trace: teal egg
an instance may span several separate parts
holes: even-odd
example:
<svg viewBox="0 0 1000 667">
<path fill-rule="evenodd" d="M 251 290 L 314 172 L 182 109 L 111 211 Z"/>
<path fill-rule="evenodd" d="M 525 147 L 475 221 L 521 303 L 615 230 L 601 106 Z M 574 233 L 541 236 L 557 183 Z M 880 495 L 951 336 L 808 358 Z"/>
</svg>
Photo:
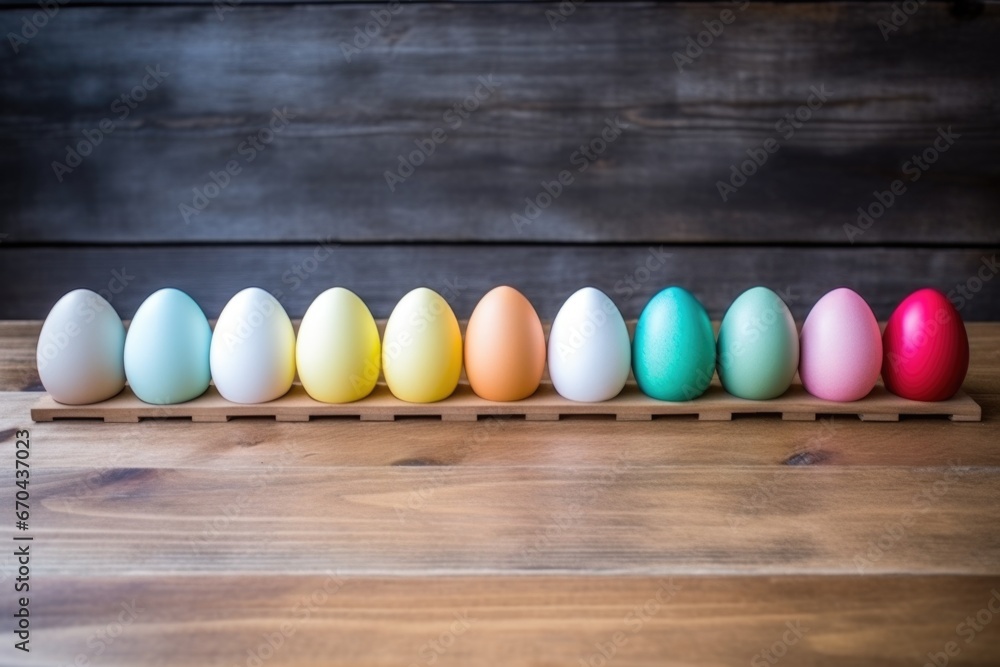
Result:
<svg viewBox="0 0 1000 667">
<path fill-rule="evenodd" d="M 765 287 L 754 287 L 740 295 L 732 304 L 726 313 L 721 324 L 718 341 L 718 374 L 725 390 L 737 397 L 756 400 L 765 400 L 778 397 L 789 388 L 799 363 L 799 338 L 791 312 L 778 294 Z"/>
<path fill-rule="evenodd" d="M 689 292 L 679 287 L 669 287 L 656 294 L 644 308 L 637 323 L 633 343 L 633 372 L 641 391 L 654 398 L 670 401 L 682 401 L 696 399 L 707 389 L 714 373 L 716 358 L 715 340 L 710 319 L 702 304 Z"/>
<path fill-rule="evenodd" d="M 167 288 L 153 293 L 140 305 L 129 326 L 124 345 L 124 368 L 126 377 L 134 394 L 145 402 L 155 404 L 172 404 L 191 400 L 205 392 L 211 379 L 209 357 L 212 332 L 207 319 L 198 304 L 185 293 L 177 289 Z"/>
</svg>

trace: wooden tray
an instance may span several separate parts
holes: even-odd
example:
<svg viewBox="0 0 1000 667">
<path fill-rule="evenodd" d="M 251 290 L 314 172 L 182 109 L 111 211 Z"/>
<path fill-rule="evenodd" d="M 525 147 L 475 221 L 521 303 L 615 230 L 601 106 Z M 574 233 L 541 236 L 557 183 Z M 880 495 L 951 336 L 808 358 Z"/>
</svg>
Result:
<svg viewBox="0 0 1000 667">
<path fill-rule="evenodd" d="M 815 420 L 818 415 L 857 415 L 864 421 L 898 421 L 901 415 L 928 416 L 946 416 L 954 421 L 981 421 L 981 407 L 962 391 L 950 400 L 930 403 L 907 400 L 891 394 L 880 385 L 865 399 L 849 403 L 830 402 L 810 396 L 800 385 L 794 385 L 781 397 L 766 402 L 736 398 L 714 384 L 697 400 L 685 402 L 663 402 L 644 395 L 634 383 L 629 383 L 619 397 L 602 403 L 578 403 L 559 396 L 550 384 L 545 382 L 531 398 L 511 403 L 492 402 L 477 397 L 467 384 L 461 384 L 452 396 L 440 402 L 429 404 L 407 403 L 394 397 L 381 382 L 369 397 L 350 404 L 326 404 L 311 399 L 299 384 L 283 397 L 267 403 L 248 405 L 232 403 L 222 398 L 213 385 L 203 396 L 186 403 L 162 406 L 146 404 L 136 398 L 128 387 L 112 399 L 92 405 L 72 406 L 59 404 L 46 394 L 31 410 L 31 418 L 37 422 L 59 419 L 101 419 L 106 422 L 136 422 L 145 418 L 188 418 L 196 422 L 224 422 L 233 417 L 267 417 L 282 421 L 309 421 L 311 417 L 354 417 L 366 421 L 393 421 L 396 417 L 431 416 L 447 421 L 475 421 L 484 416 L 522 416 L 527 420 L 556 420 L 565 415 L 612 415 L 619 421 L 640 421 L 663 415 L 697 415 L 699 420 L 722 421 L 731 420 L 733 414 L 765 413 L 780 414 L 783 420 Z"/>
</svg>

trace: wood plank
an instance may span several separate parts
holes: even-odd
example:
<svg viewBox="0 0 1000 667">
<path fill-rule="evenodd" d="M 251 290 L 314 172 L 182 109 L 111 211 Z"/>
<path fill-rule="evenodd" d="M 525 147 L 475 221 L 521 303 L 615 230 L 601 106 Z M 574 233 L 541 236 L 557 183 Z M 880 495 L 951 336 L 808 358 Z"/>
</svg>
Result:
<svg viewBox="0 0 1000 667">
<path fill-rule="evenodd" d="M 686 287 L 702 301 L 713 319 L 720 319 L 734 299 L 746 289 L 763 283 L 784 294 L 796 319 L 802 320 L 821 295 L 838 286 L 853 287 L 869 301 L 879 319 L 886 319 L 905 296 L 921 286 L 933 286 L 947 293 L 978 280 L 978 271 L 991 278 L 960 305 L 965 320 L 1000 320 L 1000 299 L 992 298 L 1000 284 L 987 269 L 995 259 L 998 249 L 834 248 L 740 247 L 633 245 L 609 246 L 430 244 L 424 245 L 343 245 L 332 248 L 317 262 L 315 245 L 278 246 L 110 247 L 18 248 L 0 246 L 0 285 L 9 286 L 0 300 L 0 319 L 43 319 L 56 300 L 71 289 L 86 287 L 107 294 L 120 314 L 127 319 L 151 292 L 168 285 L 188 292 L 211 317 L 216 317 L 233 294 L 253 284 L 273 292 L 293 317 L 300 317 L 316 295 L 334 284 L 347 287 L 363 298 L 377 318 L 387 318 L 400 297 L 421 284 L 443 293 L 461 320 L 468 317 L 483 294 L 501 283 L 519 288 L 533 303 L 543 321 L 553 319 L 567 296 L 587 284 L 603 290 L 615 301 L 627 319 L 637 318 L 650 296 L 671 283 Z"/>
<path fill-rule="evenodd" d="M 8 392 L 13 391 L 43 391 L 36 365 L 36 349 L 41 327 L 41 321 L 0 321 L 0 348 L 3 352 L 0 356 L 0 391 Z M 0 410 L 4 402 L 0 401 Z"/>
<path fill-rule="evenodd" d="M 266 403 L 240 404 L 228 401 L 211 385 L 203 395 L 187 402 L 168 405 L 152 405 L 141 400 L 127 387 L 114 397 L 98 403 L 83 405 L 64 405 L 45 394 L 31 407 L 31 419 L 37 422 L 96 419 L 111 423 L 127 423 L 168 418 L 189 418 L 193 421 L 224 421 L 244 417 L 264 417 L 286 422 L 306 422 L 327 417 L 355 417 L 361 420 L 384 421 L 412 417 L 437 417 L 446 422 L 474 422 L 484 419 L 534 415 L 566 417 L 612 417 L 619 421 L 648 421 L 655 417 L 695 416 L 700 420 L 731 420 L 734 415 L 773 415 L 784 420 L 804 421 L 808 415 L 856 415 L 863 421 L 899 421 L 901 416 L 917 418 L 946 417 L 952 421 L 981 422 L 981 407 L 962 390 L 946 401 L 928 402 L 912 401 L 894 395 L 879 384 L 862 400 L 844 403 L 824 400 L 811 395 L 799 384 L 793 384 L 780 398 L 764 401 L 743 399 L 729 394 L 720 386 L 711 386 L 697 399 L 679 402 L 658 400 L 645 395 L 634 382 L 627 383 L 619 395 L 604 402 L 579 402 L 561 397 L 550 382 L 543 382 L 532 396 L 519 401 L 497 402 L 479 398 L 467 383 L 461 382 L 449 398 L 431 403 L 412 403 L 395 398 L 384 381 L 380 381 L 368 397 L 349 403 L 325 403 L 312 399 L 301 385 L 295 383 L 284 396 Z"/>
<path fill-rule="evenodd" d="M 622 456 L 637 466 L 794 466 L 817 467 L 863 466 L 938 467 L 957 462 L 970 466 L 1000 466 L 1000 448 L 996 448 L 996 425 L 1000 415 L 1000 395 L 978 396 L 984 410 L 984 423 L 962 424 L 931 420 L 907 420 L 882 426 L 862 423 L 855 418 L 823 418 L 816 422 L 780 423 L 769 417 L 746 417 L 713 426 L 680 418 L 667 422 L 632 422 L 626 426 L 612 421 L 563 419 L 557 422 L 493 419 L 472 423 L 448 423 L 423 420 L 405 420 L 393 423 L 330 420 L 320 424 L 293 424 L 262 420 L 238 420 L 227 423 L 194 423 L 174 419 L 130 424 L 31 423 L 28 413 L 38 394 L 0 394 L 0 441 L 10 441 L 16 429 L 27 428 L 39 444 L 31 459 L 44 468 L 92 467 L 101 474 L 111 468 L 189 468 L 219 469 L 278 464 L 289 468 L 335 466 L 355 467 L 414 466 L 482 467 L 487 466 L 607 468 Z"/>
<path fill-rule="evenodd" d="M 893 11 L 891 3 L 750 4 L 698 60 L 680 74 L 672 57 L 732 3 L 586 3 L 554 31 L 545 15 L 556 3 L 407 4 L 361 54 L 348 63 L 336 45 L 371 19 L 369 5 L 240 6 L 220 19 L 212 6 L 69 8 L 52 21 L 16 56 L 10 48 L 0 52 L 0 201 L 9 242 L 310 241 L 319 238 L 341 240 L 822 243 L 850 245 L 844 227 L 901 173 L 904 163 L 933 144 L 939 128 L 951 125 L 961 136 L 856 243 L 997 245 L 1000 124 L 992 93 L 1000 82 L 1000 71 L 980 65 L 1000 58 L 1000 5 L 987 2 L 976 16 L 953 11 L 947 3 L 926 3 L 886 42 L 875 24 Z M 51 164 L 108 116 L 111 101 L 134 88 L 154 64 L 171 74 L 60 184 Z M 752 149 L 776 136 L 782 148 L 726 203 L 716 186 Z M 409 180 L 390 192 L 383 174 L 439 126 L 449 137 Z M 178 208 L 232 159 L 243 171 L 188 225 Z M 510 218 L 565 169 L 576 179 L 534 223 L 517 228 Z M 285 105 L 296 117 L 250 164 L 237 147 Z M 582 174 L 570 156 L 618 116 L 627 130 Z M 457 130 L 442 115 L 476 90 L 478 77 L 493 75 L 500 86 Z M 829 100 L 788 140 L 774 124 L 807 102 L 812 85 L 830 90 Z M 1 33 L 20 31 L 25 9 L 0 10 Z"/>
<path fill-rule="evenodd" d="M 33 576 L 88 575 L 101 570 L 121 575 L 286 573 L 320 574 L 335 566 L 344 575 L 630 574 L 648 576 L 730 574 L 946 574 L 995 575 L 1000 558 L 1000 538 L 995 529 L 995 509 L 1000 501 L 1000 469 L 957 466 L 930 468 L 861 467 L 834 469 L 807 466 L 759 467 L 643 467 L 621 460 L 606 468 L 434 467 L 353 468 L 333 467 L 296 468 L 258 464 L 244 468 L 112 468 L 95 476 L 94 468 L 32 469 L 32 495 L 45 501 L 31 509 L 34 544 Z M 13 473 L 0 472 L 0 482 L 11 488 Z"/>
<path fill-rule="evenodd" d="M 407 421 L 395 424 L 370 424 L 336 421 L 321 426 L 244 421 L 218 425 L 197 425 L 169 420 L 157 424 L 115 425 L 87 424 L 85 428 L 67 428 L 62 424 L 29 424 L 29 410 L 40 395 L 32 392 L 0 394 L 0 431 L 7 440 L 17 428 L 29 428 L 44 445 L 35 455 L 45 466 L 147 467 L 248 465 L 252 461 L 298 466 L 330 465 L 353 466 L 409 465 L 415 462 L 457 466 L 506 465 L 548 466 L 553 465 L 609 466 L 620 451 L 640 465 L 885 465 L 940 466 L 956 460 L 966 465 L 1000 465 L 1000 450 L 994 447 L 995 436 L 989 424 L 960 425 L 941 422 L 903 422 L 875 430 L 852 419 L 822 419 L 817 422 L 776 424 L 769 418 L 741 418 L 719 431 L 694 422 L 673 420 L 665 430 L 662 423 L 630 423 L 628 439 L 621 439 L 621 425 L 600 421 L 543 423 L 491 420 L 473 424 L 452 424 L 445 430 L 433 422 Z M 966 386 L 984 407 L 984 420 L 992 424 L 1000 413 L 1000 393 L 996 386 L 1000 356 L 996 351 L 1000 327 L 993 324 L 969 323 L 973 365 Z M 32 359 L 39 322 L 4 322 L 0 324 L 0 346 L 5 351 L 0 364 L 0 383 L 6 389 L 40 388 Z M 148 442 L 148 447 L 134 448 L 136 441 Z M 285 443 L 295 443 L 290 457 Z"/>
<path fill-rule="evenodd" d="M 614 577 L 366 578 L 332 576 L 278 576 L 48 577 L 39 581 L 37 598 L 46 610 L 37 621 L 31 656 L 45 664 L 70 664 L 79 653 L 91 658 L 97 644 L 86 641 L 117 623 L 124 602 L 141 610 L 113 642 L 103 643 L 100 665 L 137 667 L 162 664 L 153 656 L 182 655 L 186 663 L 217 667 L 240 665 L 286 623 L 287 636 L 265 665 L 386 666 L 435 664 L 478 667 L 497 665 L 579 665 L 599 656 L 597 644 L 608 645 L 621 632 L 614 664 L 662 667 L 665 656 L 683 656 L 684 665 L 744 665 L 783 638 L 788 622 L 805 631 L 787 650 L 784 662 L 802 667 L 871 664 L 895 667 L 919 665 L 954 640 L 962 650 L 954 665 L 991 667 L 1000 651 L 996 619 L 979 634 L 956 634 L 956 626 L 986 607 L 1000 583 L 998 577 Z M 470 622 L 449 638 L 456 614 L 466 614 Z M 428 642 L 448 643 L 441 653 Z"/>
</svg>

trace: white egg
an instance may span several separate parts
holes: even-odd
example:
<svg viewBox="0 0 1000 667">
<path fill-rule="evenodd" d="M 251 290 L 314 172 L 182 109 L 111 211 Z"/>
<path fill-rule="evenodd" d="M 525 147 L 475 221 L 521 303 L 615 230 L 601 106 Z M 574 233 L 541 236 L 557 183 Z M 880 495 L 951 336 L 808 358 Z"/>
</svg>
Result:
<svg viewBox="0 0 1000 667">
<path fill-rule="evenodd" d="M 211 374 L 219 393 L 227 400 L 238 403 L 262 403 L 281 397 L 290 390 L 295 374 L 295 336 L 291 321 L 282 306 L 271 294 L 260 288 L 250 287 L 236 294 L 227 304 L 219 316 L 212 338 L 210 353 Z"/>
<path fill-rule="evenodd" d="M 66 294 L 54 305 L 43 324 L 36 351 L 37 368 L 42 384 L 53 399 L 60 403 L 76 405 L 94 403 L 111 398 L 125 387 L 124 360 L 125 329 L 119 316 L 109 302 L 95 292 L 85 289 L 77 289 Z"/>
<path fill-rule="evenodd" d="M 631 347 L 627 328 L 621 313 L 607 295 L 594 287 L 585 287 L 572 295 L 562 306 L 552 324 L 548 346 L 548 363 L 551 380 L 557 392 L 564 397 L 575 401 L 596 402 L 611 399 L 620 393 L 628 378 L 631 362 Z"/>
</svg>

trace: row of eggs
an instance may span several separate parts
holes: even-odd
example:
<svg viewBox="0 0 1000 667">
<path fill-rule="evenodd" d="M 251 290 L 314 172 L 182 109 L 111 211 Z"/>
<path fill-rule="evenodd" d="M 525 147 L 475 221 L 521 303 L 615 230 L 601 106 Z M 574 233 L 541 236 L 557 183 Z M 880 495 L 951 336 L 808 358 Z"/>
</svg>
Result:
<svg viewBox="0 0 1000 667">
<path fill-rule="evenodd" d="M 464 343 L 456 315 L 443 297 L 428 288 L 417 288 L 404 296 L 392 311 L 381 339 L 372 312 L 356 294 L 339 286 L 321 293 L 306 310 L 297 336 L 283 307 L 269 292 L 251 287 L 236 294 L 222 310 L 213 332 L 200 306 L 184 292 L 170 288 L 158 290 L 141 304 L 127 330 L 110 304 L 93 291 L 78 289 L 60 298 L 44 322 L 37 349 L 38 374 L 45 388 L 58 403 L 87 405 L 119 394 L 127 381 L 137 398 L 156 405 L 190 401 L 205 392 L 212 380 L 223 398 L 236 403 L 262 403 L 281 397 L 290 389 L 297 373 L 306 392 L 319 402 L 342 403 L 360 400 L 373 392 L 381 372 L 390 391 L 405 402 L 426 403 L 445 399 L 455 391 L 464 365 L 470 386 L 483 399 L 514 402 L 535 393 L 547 365 L 554 389 L 566 399 L 590 402 L 609 400 L 621 392 L 631 371 L 644 394 L 665 401 L 690 401 L 705 392 L 716 370 L 725 390 L 740 398 L 763 400 L 778 397 L 789 388 L 797 371 L 807 392 L 832 402 L 863 399 L 874 387 L 880 374 L 889 390 L 903 397 L 926 401 L 945 400 L 958 392 L 968 368 L 968 339 L 960 316 L 943 294 L 928 288 L 913 293 L 896 308 L 883 334 L 865 299 L 843 287 L 824 295 L 811 310 L 799 332 L 784 300 L 767 287 L 755 287 L 741 294 L 726 311 L 716 340 L 707 311 L 692 294 L 680 287 L 668 287 L 654 296 L 640 314 L 632 341 L 620 311 L 605 293 L 588 286 L 570 296 L 554 318 L 547 344 L 541 322 L 531 303 L 519 291 L 503 285 L 485 294 L 469 318 Z"/>
</svg>

